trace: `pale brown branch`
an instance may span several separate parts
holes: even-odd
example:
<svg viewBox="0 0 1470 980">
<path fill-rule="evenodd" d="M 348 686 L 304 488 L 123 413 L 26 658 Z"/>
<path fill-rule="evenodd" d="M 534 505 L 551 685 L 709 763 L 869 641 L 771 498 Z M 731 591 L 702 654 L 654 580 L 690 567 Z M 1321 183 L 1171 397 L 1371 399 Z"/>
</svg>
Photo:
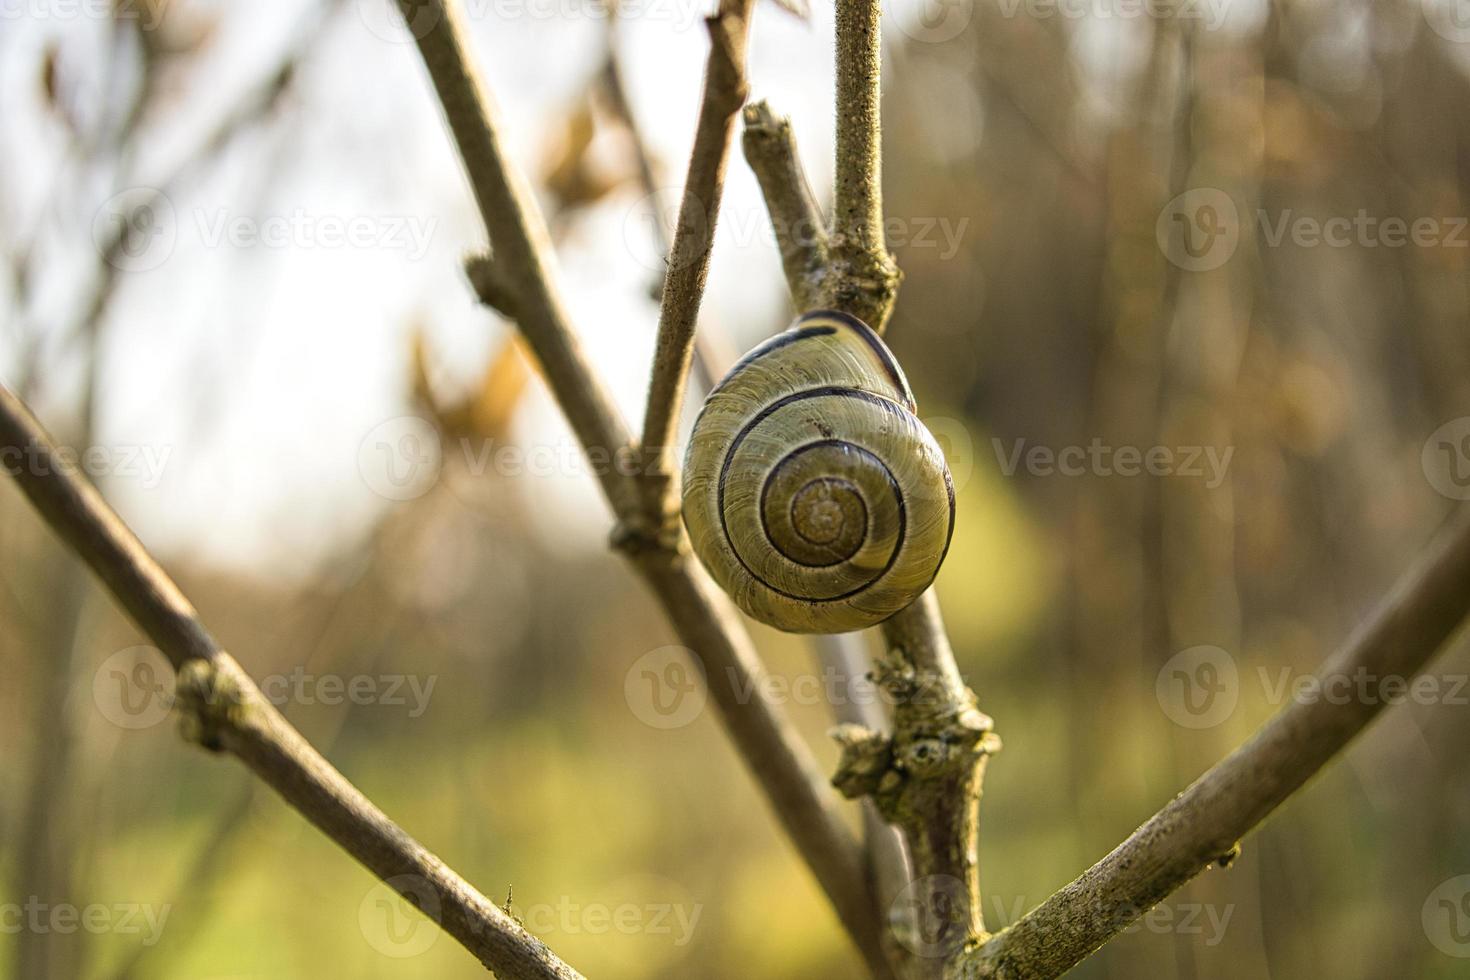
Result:
<svg viewBox="0 0 1470 980">
<path fill-rule="evenodd" d="M 640 445 L 645 460 L 644 487 L 647 517 L 653 527 L 678 526 L 672 471 L 672 447 L 692 359 L 698 315 L 706 283 L 736 115 L 745 101 L 748 88 L 745 76 L 746 50 L 753 0 L 722 0 L 718 13 L 707 22 L 711 44 L 694 142 L 662 291 L 655 352 Z"/>
<path fill-rule="evenodd" d="M 761 187 L 794 305 L 801 313 L 819 308 L 826 302 L 824 281 L 828 262 L 828 242 L 825 222 L 812 194 L 802 166 L 789 119 L 777 116 L 767 102 L 761 101 L 746 107 L 744 114 L 743 148 L 746 159 Z"/>
<path fill-rule="evenodd" d="M 880 333 L 885 329 L 902 277 L 885 244 L 881 180 L 881 20 L 879 0 L 836 0 L 836 161 L 831 250 L 832 268 L 828 283 L 829 300 L 834 307 L 858 316 Z"/>
<path fill-rule="evenodd" d="M 1321 698 L 1294 700 L 1249 741 L 1213 767 L 1092 868 L 957 964 L 958 977 L 1051 978 L 1066 971 L 1213 863 L 1228 864 L 1237 852 L 1237 842 L 1300 788 L 1377 717 L 1390 700 L 1382 695 Z M 1335 678 L 1357 691 L 1358 678 L 1408 680 L 1416 676 L 1462 625 L 1470 608 L 1470 511 L 1461 511 L 1317 676 L 1326 685 Z"/>
<path fill-rule="evenodd" d="M 659 254 L 668 255 L 670 250 L 669 230 L 663 220 L 663 189 L 659 183 L 651 152 L 630 100 L 623 78 L 620 53 L 617 44 L 616 17 L 609 20 L 608 54 L 602 75 L 603 87 L 611 107 L 623 122 L 633 148 L 640 184 L 655 219 L 653 223 Z M 726 361 L 721 343 L 708 331 L 696 330 L 692 369 L 693 379 L 705 390 L 712 388 L 716 380 L 716 373 Z M 654 300 L 661 303 L 664 283 L 659 279 L 654 290 Z"/>
<path fill-rule="evenodd" d="M 280 715 L 236 662 L 210 634 L 183 593 L 117 515 L 63 457 L 22 403 L 7 389 L 0 386 L 0 461 L 54 532 L 96 573 L 113 596 L 163 653 L 177 672 L 178 705 L 187 734 L 206 748 L 233 753 L 304 816 L 381 879 L 418 906 L 433 902 L 432 918 L 500 977 L 568 980 L 581 976 L 387 817 L 330 764 Z"/>
<path fill-rule="evenodd" d="M 641 500 L 633 480 L 615 472 L 602 474 L 602 485 L 619 521 L 613 543 L 629 557 L 663 607 L 681 641 L 699 661 L 729 735 L 876 977 L 890 976 L 859 845 L 843 820 L 841 804 L 791 724 L 775 707 L 749 692 L 766 690 L 766 673 L 732 604 L 688 556 L 687 541 L 648 534 L 643 526 Z M 433 25 L 416 33 L 418 46 L 456 139 L 490 237 L 495 264 L 505 273 L 522 333 L 542 364 L 549 384 L 588 451 L 629 444 L 627 430 L 577 343 L 558 299 L 544 223 L 519 173 L 504 156 L 483 84 L 465 49 L 459 5 L 449 0 L 432 0 L 426 15 L 415 0 L 399 0 L 411 23 Z"/>
<path fill-rule="evenodd" d="M 891 733 L 856 724 L 840 726 L 836 733 L 844 752 L 833 782 L 849 797 L 870 797 L 885 818 L 903 830 L 913 866 L 917 910 L 921 916 L 943 917 L 926 928 L 929 935 L 913 972 L 917 976 L 939 976 L 946 960 L 968 942 L 984 936 L 977 863 L 978 807 L 986 759 L 1000 748 L 991 719 L 979 711 L 957 670 L 933 590 L 881 626 L 889 650 L 877 667 L 876 678 L 895 704 Z"/>
<path fill-rule="evenodd" d="M 978 881 L 978 804 L 986 761 L 1001 745 L 959 673 L 932 590 L 881 626 L 889 650 L 875 676 L 896 704 L 890 732 L 870 719 L 845 719 L 835 733 L 844 751 L 833 782 L 847 797 L 869 797 L 885 819 L 904 831 L 921 914 L 948 909 L 950 940 L 902 968 L 917 976 L 937 975 L 949 954 L 984 935 Z M 836 199 L 830 242 L 821 231 L 820 217 L 807 189 L 787 123 L 761 103 L 746 110 L 746 155 L 760 182 L 781 248 L 786 279 L 797 304 L 818 301 L 855 315 L 882 331 L 894 307 L 900 274 L 884 243 L 881 184 L 880 63 L 880 18 L 877 0 L 837 0 L 837 100 Z M 808 226 L 814 233 L 804 239 L 790 232 Z"/>
<path fill-rule="evenodd" d="M 492 261 L 514 298 L 516 319 L 581 444 L 607 459 L 631 447 L 631 435 L 607 390 L 590 365 L 568 317 L 553 272 L 556 263 L 545 222 L 520 171 L 507 159 L 499 137 L 496 110 L 475 64 L 466 50 L 461 5 L 444 0 L 400 0 L 400 7 L 409 25 L 433 25 L 415 32 L 418 47 L 454 137 L 493 248 Z M 618 467 L 597 467 L 602 487 L 618 513 L 630 512 L 636 501 L 636 487 Z"/>
<path fill-rule="evenodd" d="M 502 270 L 491 255 L 473 255 L 464 262 L 466 275 L 480 302 L 511 321 L 518 320 L 514 285 L 508 281 Z"/>
</svg>

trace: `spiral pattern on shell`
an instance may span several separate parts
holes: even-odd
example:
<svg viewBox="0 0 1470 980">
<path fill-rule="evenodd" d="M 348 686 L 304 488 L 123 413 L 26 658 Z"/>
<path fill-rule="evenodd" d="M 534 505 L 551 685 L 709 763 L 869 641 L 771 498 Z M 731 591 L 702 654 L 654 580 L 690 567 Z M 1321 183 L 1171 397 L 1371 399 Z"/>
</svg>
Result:
<svg viewBox="0 0 1470 980">
<path fill-rule="evenodd" d="M 890 351 L 865 323 L 846 314 L 822 310 L 800 317 L 793 327 L 749 352 L 711 393 L 695 424 L 683 470 L 683 515 L 696 554 L 739 607 L 758 620 L 790 632 L 845 632 L 875 625 L 909 605 L 932 583 L 947 550 L 955 519 L 953 489 L 941 449 L 919 419 L 909 386 Z"/>
</svg>

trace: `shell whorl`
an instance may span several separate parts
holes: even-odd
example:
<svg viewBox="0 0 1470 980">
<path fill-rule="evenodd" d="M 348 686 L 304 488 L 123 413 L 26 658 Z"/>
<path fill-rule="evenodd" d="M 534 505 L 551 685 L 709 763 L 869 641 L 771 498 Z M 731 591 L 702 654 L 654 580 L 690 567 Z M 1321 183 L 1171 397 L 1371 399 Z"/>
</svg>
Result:
<svg viewBox="0 0 1470 980">
<path fill-rule="evenodd" d="M 941 449 L 916 415 L 913 396 L 899 366 L 879 337 L 861 321 L 840 312 L 812 312 L 743 357 L 711 394 L 696 421 L 683 471 L 683 514 L 694 549 L 719 584 L 751 616 L 789 632 L 844 632 L 875 625 L 907 606 L 929 586 L 943 561 L 954 523 L 953 489 Z"/>
</svg>

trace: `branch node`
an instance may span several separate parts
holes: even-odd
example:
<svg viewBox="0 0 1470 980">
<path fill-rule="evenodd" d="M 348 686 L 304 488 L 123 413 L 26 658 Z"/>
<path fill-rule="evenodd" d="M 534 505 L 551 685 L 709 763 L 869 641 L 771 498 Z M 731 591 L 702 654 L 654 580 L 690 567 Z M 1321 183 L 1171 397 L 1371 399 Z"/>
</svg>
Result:
<svg viewBox="0 0 1470 980">
<path fill-rule="evenodd" d="M 466 258 L 464 265 L 466 275 L 480 302 L 510 320 L 518 320 L 515 308 L 514 290 L 499 264 L 487 253 L 477 253 Z"/>
<path fill-rule="evenodd" d="M 609 536 L 610 547 L 632 559 L 645 558 L 654 554 L 661 554 L 672 562 L 682 561 L 684 549 L 682 529 L 678 521 L 677 512 L 666 514 L 662 520 L 656 519 L 644 510 L 631 513 L 616 522 Z"/>
<path fill-rule="evenodd" d="M 744 111 L 742 145 L 745 156 L 761 187 L 793 302 L 799 310 L 815 309 L 825 303 L 828 256 L 828 230 L 808 185 L 788 118 L 777 115 L 767 102 L 761 101 L 747 106 Z"/>
<path fill-rule="evenodd" d="M 179 712 L 179 730 L 183 738 L 212 752 L 218 752 L 224 749 L 222 733 L 241 724 L 247 703 L 245 690 L 237 678 L 222 668 L 220 660 L 216 659 L 192 659 L 179 668 L 175 686 L 175 705 Z"/>
<path fill-rule="evenodd" d="M 847 798 L 854 799 L 877 794 L 883 784 L 893 773 L 892 742 L 889 736 L 858 724 L 846 723 L 834 727 L 829 734 L 841 747 L 841 755 L 831 783 Z"/>
</svg>

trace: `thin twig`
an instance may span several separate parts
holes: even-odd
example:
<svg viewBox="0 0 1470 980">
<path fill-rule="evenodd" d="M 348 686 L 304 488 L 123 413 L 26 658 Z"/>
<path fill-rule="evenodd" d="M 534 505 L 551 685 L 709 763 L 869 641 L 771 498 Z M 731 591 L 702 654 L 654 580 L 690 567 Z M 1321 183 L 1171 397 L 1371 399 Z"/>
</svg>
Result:
<svg viewBox="0 0 1470 980">
<path fill-rule="evenodd" d="M 92 568 L 118 602 L 166 656 L 177 674 L 178 705 L 186 734 L 207 748 L 236 755 L 305 817 L 409 901 L 422 908 L 484 964 L 502 977 L 565 980 L 581 976 L 387 817 L 329 763 L 276 711 L 236 661 L 220 647 L 176 584 L 95 490 L 61 454 L 26 408 L 8 389 L 0 386 L 0 459 L 53 531 Z"/>
<path fill-rule="evenodd" d="M 789 119 L 777 116 L 765 101 L 746 106 L 744 114 L 743 148 L 746 159 L 761 187 L 793 301 L 798 311 L 804 312 L 819 308 L 825 301 L 825 278 L 828 261 L 828 244 L 826 227 L 803 170 Z"/>
<path fill-rule="evenodd" d="M 831 254 L 833 266 L 828 285 L 831 305 L 861 318 L 880 333 L 885 329 L 902 277 L 885 244 L 881 181 L 881 124 L 880 117 L 881 20 L 879 0 L 836 0 L 836 162 Z"/>
<path fill-rule="evenodd" d="M 672 445 L 688 378 L 700 305 L 704 294 L 736 115 L 745 101 L 748 89 L 745 74 L 746 50 L 753 0 L 722 0 L 717 14 L 707 22 L 711 43 L 695 137 L 661 297 L 656 344 L 640 445 L 644 460 L 643 484 L 646 514 L 653 528 L 678 528 L 672 462 Z"/>
<path fill-rule="evenodd" d="M 843 820 L 842 805 L 789 721 L 772 705 L 748 692 L 764 690 L 767 675 L 732 604 L 688 556 L 686 541 L 653 540 L 636 530 L 643 512 L 635 484 L 617 467 L 607 467 L 601 482 L 620 524 L 613 539 L 648 583 L 683 643 L 700 662 L 713 700 L 735 745 L 875 975 L 890 976 L 859 844 Z M 503 267 L 521 331 L 541 362 L 550 386 L 590 454 L 608 446 L 629 446 L 627 430 L 577 343 L 558 299 L 543 221 L 517 170 L 504 158 L 487 94 L 465 48 L 461 11 L 453 0 L 430 0 L 426 14 L 414 0 L 399 0 L 410 23 L 434 25 L 416 33 L 418 46 L 458 144 L 492 242 L 494 261 Z"/>
<path fill-rule="evenodd" d="M 527 338 L 574 431 L 582 444 L 606 460 L 631 449 L 631 436 L 608 391 L 591 368 L 567 314 L 553 274 L 555 261 L 546 224 L 521 173 L 506 157 L 498 135 L 495 111 L 487 89 L 465 47 L 461 7 L 445 0 L 399 0 L 406 21 L 421 28 L 415 31 L 419 48 L 463 160 L 473 193 L 494 249 L 492 259 L 514 299 L 516 319 Z M 620 466 L 595 466 L 604 491 L 620 514 L 633 508 L 637 491 Z"/>
<path fill-rule="evenodd" d="M 1051 978 L 1065 972 L 1211 864 L 1228 864 L 1238 852 L 1238 841 L 1273 812 L 1362 731 L 1390 701 L 1385 696 L 1303 698 L 1288 705 L 1243 746 L 1212 768 L 1088 871 L 956 964 L 958 977 Z M 1354 689 L 1361 677 L 1412 679 L 1462 626 L 1470 605 L 1470 511 L 1463 511 L 1441 533 L 1364 624 L 1317 674 L 1323 690 Z"/>
<path fill-rule="evenodd" d="M 670 255 L 670 233 L 664 221 L 663 192 L 646 138 L 633 107 L 623 78 L 621 54 L 617 42 L 617 17 L 609 19 L 607 57 L 602 74 L 603 88 L 611 108 L 621 120 L 632 145 L 641 187 L 654 217 L 653 228 L 659 255 Z M 712 388 L 721 365 L 727 359 L 722 356 L 721 345 L 715 342 L 709 330 L 696 330 L 692 369 L 692 377 L 704 391 Z M 655 302 L 661 302 L 664 284 L 661 280 L 656 284 Z"/>
</svg>

